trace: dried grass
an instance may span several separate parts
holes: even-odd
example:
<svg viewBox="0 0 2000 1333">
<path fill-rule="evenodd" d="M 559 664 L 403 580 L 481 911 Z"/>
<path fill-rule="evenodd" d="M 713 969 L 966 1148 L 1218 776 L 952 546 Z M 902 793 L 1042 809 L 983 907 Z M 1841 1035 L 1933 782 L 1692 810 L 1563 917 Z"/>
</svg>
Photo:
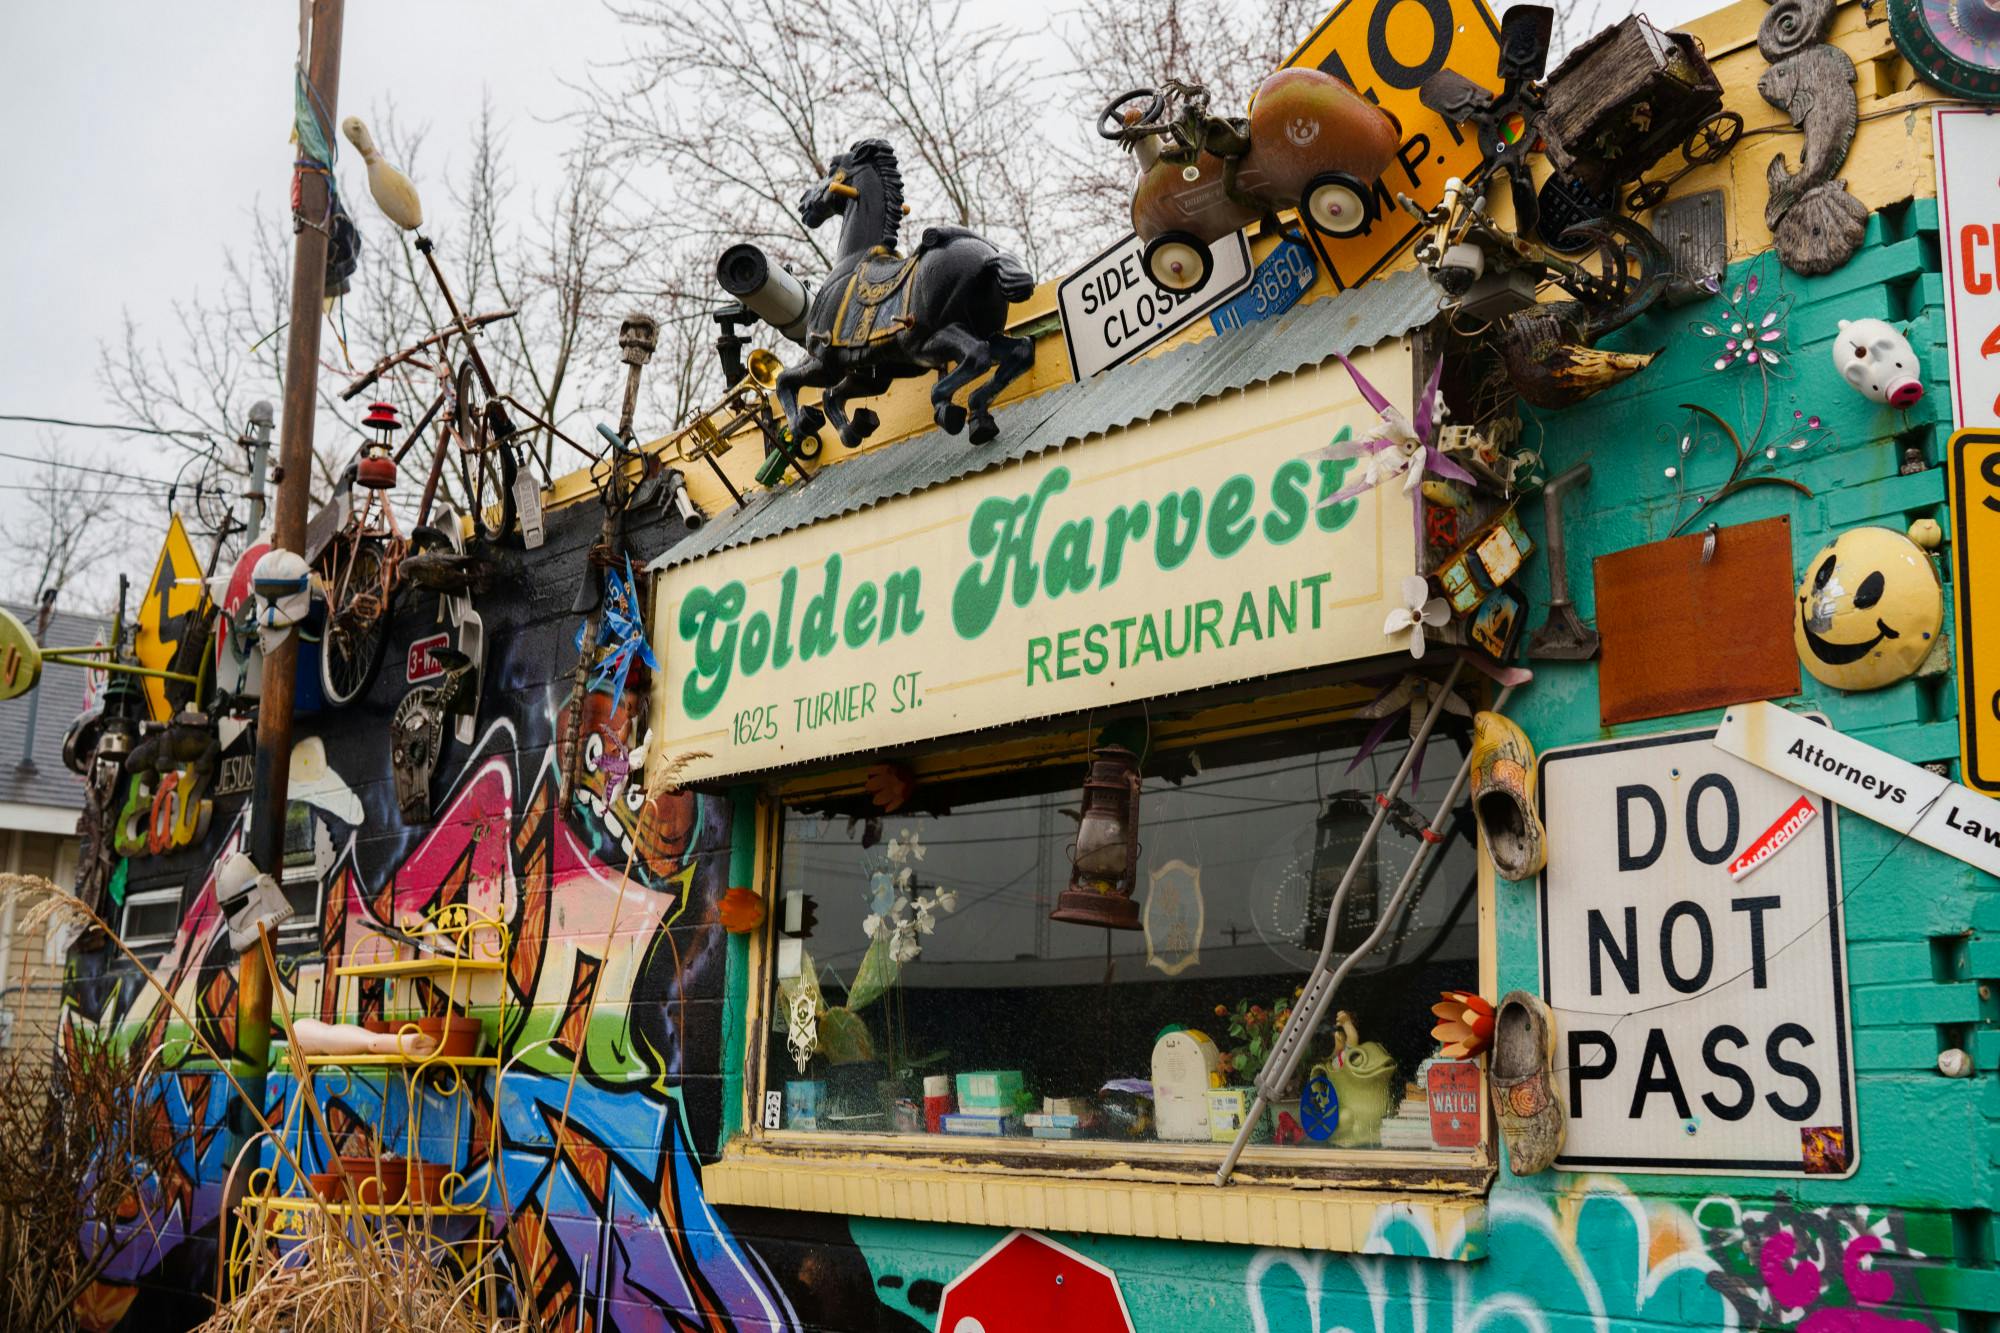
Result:
<svg viewBox="0 0 2000 1333">
<path fill-rule="evenodd" d="M 163 1182 L 174 1174 L 188 1131 L 172 1124 L 157 1101 L 146 1098 L 147 1056 L 86 1040 L 57 1046 L 52 1032 L 48 1044 L 20 1041 L 0 1063 L 0 1326 L 1 1329 L 73 1329 L 76 1301 L 127 1247 L 148 1242 L 157 1226 Z"/>
<path fill-rule="evenodd" d="M 88 1088 L 86 1123 L 58 1118 L 49 1127 L 26 1117 L 20 1126 L 43 1134 L 23 1153 L 10 1135 L 0 1149 L 0 1328 L 73 1329 L 75 1301 L 116 1253 L 119 1233 L 74 1223 L 125 1219 L 124 1242 L 137 1235 L 129 1223 L 147 1221 L 145 1185 L 180 1146 L 177 1130 L 143 1098 L 157 1052 L 115 1053 L 110 1043 L 75 1043 L 66 1067 Z M 527 1333 L 540 1323 L 493 1319 L 484 1313 L 512 1283 L 499 1264 L 500 1245 L 490 1242 L 468 1269 L 452 1256 L 466 1252 L 426 1234 L 425 1218 L 410 1219 L 409 1230 L 356 1225 L 314 1198 L 279 1244 L 267 1226 L 237 1235 L 237 1254 L 266 1250 L 271 1260 L 254 1266 L 245 1288 L 200 1326 L 203 1333 L 236 1330 L 276 1333 L 312 1329 Z M 10 901 L 26 908 L 18 919 L 27 931 L 73 926 L 102 931 L 184 1026 L 188 1039 L 249 1108 L 280 1158 L 301 1178 L 305 1169 L 168 988 L 95 912 L 74 895 L 39 877 L 0 873 L 0 905 Z M 50 1133 L 57 1145 L 80 1149 L 83 1165 L 59 1177 L 49 1166 Z M 44 1237 L 101 1237 L 99 1248 L 59 1254 Z M 29 1101 L 0 1096 L 0 1134 L 9 1129 L 3 1110 Z M 300 1087 L 312 1087 L 310 1075 L 293 1052 Z M 54 1220 L 22 1212 L 27 1204 L 40 1205 Z M 306 1104 L 326 1132 L 316 1099 Z M 76 1098 L 38 1104 L 77 1106 Z M 37 1303 L 19 1306 L 22 1292 Z"/>
<path fill-rule="evenodd" d="M 444 1243 L 419 1232 L 390 1236 L 367 1227 L 348 1225 L 321 1209 L 300 1214 L 303 1233 L 283 1258 L 264 1266 L 246 1290 L 197 1327 L 197 1333 L 270 1333 L 274 1330 L 336 1329 L 418 1333 L 519 1333 L 527 1326 L 511 1319 L 492 1320 L 481 1311 L 488 1300 L 487 1284 L 505 1282 L 489 1259 L 460 1274 Z"/>
</svg>

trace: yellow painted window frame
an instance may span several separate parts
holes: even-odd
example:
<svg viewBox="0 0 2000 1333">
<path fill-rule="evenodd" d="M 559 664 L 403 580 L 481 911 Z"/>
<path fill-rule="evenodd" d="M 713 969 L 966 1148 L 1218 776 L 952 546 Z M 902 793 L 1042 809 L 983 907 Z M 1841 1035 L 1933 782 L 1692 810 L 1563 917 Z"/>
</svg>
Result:
<svg viewBox="0 0 2000 1333">
<path fill-rule="evenodd" d="M 1482 1256 L 1486 1195 L 1495 1173 L 1490 1105 L 1474 1153 L 1320 1149 L 1302 1163 L 1299 1149 L 1252 1144 L 1227 1187 L 1212 1184 L 1224 1145 L 953 1138 L 948 1149 L 934 1139 L 882 1134 L 832 1134 L 764 1129 L 760 1112 L 767 1077 L 773 934 L 779 912 L 770 910 L 765 927 L 751 936 L 740 1132 L 725 1143 L 721 1159 L 703 1170 L 703 1192 L 709 1202 L 938 1223 L 1052 1229 L 1110 1235 L 1358 1252 L 1390 1217 L 1411 1218 L 1437 1240 L 1440 1253 L 1464 1259 Z M 1165 748 L 1213 742 L 1344 720 L 1375 695 L 1370 687 L 1340 684 L 1221 704 L 1153 725 L 1153 744 Z M 921 781 L 945 781 L 1073 761 L 1086 745 L 1085 728 L 1072 727 L 908 760 Z M 774 905 L 784 806 L 859 792 L 866 771 L 859 767 L 789 779 L 763 794 L 756 815 L 756 889 Z M 1494 878 L 1481 845 L 1477 897 L 1480 989 L 1491 995 L 1497 979 Z"/>
</svg>

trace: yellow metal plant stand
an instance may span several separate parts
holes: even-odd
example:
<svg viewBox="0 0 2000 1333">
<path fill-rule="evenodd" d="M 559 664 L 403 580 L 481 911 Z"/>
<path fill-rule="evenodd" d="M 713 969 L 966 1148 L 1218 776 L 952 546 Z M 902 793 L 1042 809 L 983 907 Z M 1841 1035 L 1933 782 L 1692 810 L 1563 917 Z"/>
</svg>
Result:
<svg viewBox="0 0 2000 1333">
<path fill-rule="evenodd" d="M 293 1243 L 308 1236 L 308 1215 L 317 1214 L 340 1227 L 366 1228 L 397 1248 L 411 1247 L 433 1261 L 454 1259 L 464 1272 L 474 1269 L 494 1244 L 487 1201 L 497 1174 L 492 1168 L 491 1116 L 485 1117 L 487 1143 L 474 1143 L 470 1135 L 480 1133 L 472 1102 L 484 1070 L 500 1071 L 499 1055 L 447 1056 L 441 1039 L 429 1054 L 312 1055 L 293 1059 L 294 1072 L 305 1066 L 278 1132 L 297 1161 L 321 1160 L 333 1171 L 340 1146 L 327 1139 L 323 1100 L 348 1094 L 358 1079 L 379 1078 L 379 1108 L 370 1141 L 378 1164 L 393 1153 L 393 1087 L 400 1081 L 404 1094 L 402 1153 L 408 1182 L 401 1198 L 385 1199 L 380 1175 L 350 1176 L 344 1202 L 323 1200 L 297 1175 L 281 1190 L 279 1164 L 260 1166 L 250 1174 L 228 1258 L 228 1289 L 232 1298 L 248 1290 L 266 1268 L 285 1264 Z M 491 1052 L 506 1029 L 508 932 L 499 916 L 475 913 L 460 903 L 441 909 L 393 947 L 409 956 L 334 967 L 335 1013 L 358 1016 L 362 981 L 383 982 L 383 1015 L 408 1008 L 420 982 L 429 982 L 444 999 L 446 1013 L 470 1012 L 475 1002 L 492 1012 L 484 1049 Z M 483 1145 L 489 1166 L 477 1191 L 469 1188 L 459 1162 Z M 419 1033 L 413 1017 L 394 1019 L 399 1044 L 407 1047 Z M 494 1283 L 479 1282 L 483 1313 L 493 1315 Z M 421 1167 L 446 1167 L 433 1188 L 420 1185 Z M 422 1155 L 427 1137 L 433 1150 L 445 1144 L 446 1161 L 428 1164 Z M 472 994 L 476 983 L 492 976 L 491 1000 Z M 325 1144 L 325 1151 L 308 1156 L 307 1146 Z M 409 983 L 409 993 L 397 995 L 398 982 Z M 443 1121 L 426 1113 L 441 1106 Z M 330 1077 L 338 1087 L 321 1086 Z"/>
</svg>

